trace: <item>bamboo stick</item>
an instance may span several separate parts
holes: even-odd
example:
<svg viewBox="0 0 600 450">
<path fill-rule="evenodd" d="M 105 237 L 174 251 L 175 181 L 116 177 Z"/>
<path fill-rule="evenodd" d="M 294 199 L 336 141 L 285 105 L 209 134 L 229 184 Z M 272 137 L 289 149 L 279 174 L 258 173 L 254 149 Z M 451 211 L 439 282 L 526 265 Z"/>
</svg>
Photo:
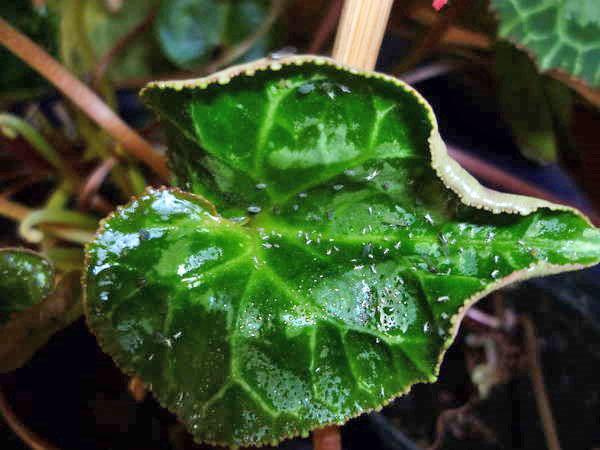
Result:
<svg viewBox="0 0 600 450">
<path fill-rule="evenodd" d="M 386 29 L 393 2 L 393 0 L 345 0 L 336 37 L 333 53 L 332 57 L 341 63 L 363 70 L 373 70 L 375 66 L 383 37 Z"/>
</svg>

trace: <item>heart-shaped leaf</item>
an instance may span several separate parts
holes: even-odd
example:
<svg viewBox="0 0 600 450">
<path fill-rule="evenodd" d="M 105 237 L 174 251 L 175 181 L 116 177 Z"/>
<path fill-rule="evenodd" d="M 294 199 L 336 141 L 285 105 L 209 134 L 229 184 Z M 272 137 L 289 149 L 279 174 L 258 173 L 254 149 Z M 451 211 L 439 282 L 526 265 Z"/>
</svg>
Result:
<svg viewBox="0 0 600 450">
<path fill-rule="evenodd" d="M 534 57 L 540 70 L 544 71 L 558 69 L 578 78 L 593 87 L 600 87 L 600 9 L 596 0 L 491 0 L 491 6 L 498 13 L 499 23 L 499 35 L 530 51 Z"/>
<path fill-rule="evenodd" d="M 138 374 L 151 388 L 161 403 L 179 415 L 198 441 L 237 446 L 274 442 L 381 407 L 417 382 L 435 380 L 443 354 L 452 341 L 466 308 L 490 291 L 520 279 L 593 265 L 600 260 L 600 233 L 576 211 L 539 200 L 494 192 L 483 187 L 448 157 L 430 107 L 419 94 L 396 79 L 379 74 L 357 72 L 317 57 L 293 57 L 273 62 L 264 60 L 195 81 L 152 84 L 142 95 L 162 116 L 172 139 L 170 156 L 179 184 L 193 194 L 174 189 L 151 190 L 107 218 L 86 253 L 86 304 L 88 320 L 103 347 L 126 372 Z"/>
<path fill-rule="evenodd" d="M 30 250 L 21 248 L 0 249 L 0 325 L 9 321 L 12 314 L 23 311 L 43 301 L 54 288 L 54 268 L 44 257 Z"/>
</svg>

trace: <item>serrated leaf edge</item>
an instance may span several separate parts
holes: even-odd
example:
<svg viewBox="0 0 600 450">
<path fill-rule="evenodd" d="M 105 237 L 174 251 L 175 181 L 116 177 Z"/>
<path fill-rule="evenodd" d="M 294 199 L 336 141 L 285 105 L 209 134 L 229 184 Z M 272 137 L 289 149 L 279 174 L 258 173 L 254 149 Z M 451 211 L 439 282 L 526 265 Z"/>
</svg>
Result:
<svg viewBox="0 0 600 450">
<path fill-rule="evenodd" d="M 590 220 L 577 209 L 525 196 L 498 192 L 483 186 L 454 160 L 449 156 L 445 145 L 439 133 L 438 124 L 431 106 L 415 89 L 398 79 L 381 73 L 362 71 L 340 64 L 329 58 L 310 55 L 298 55 L 275 60 L 267 58 L 235 66 L 203 78 L 186 80 L 160 81 L 150 83 L 139 93 L 143 97 L 149 89 L 172 89 L 178 91 L 185 89 L 204 89 L 213 84 L 227 85 L 235 76 L 252 76 L 258 71 L 279 71 L 283 66 L 310 64 L 320 66 L 325 65 L 366 78 L 376 78 L 390 83 L 415 96 L 419 103 L 426 109 L 432 128 L 428 141 L 432 167 L 447 188 L 456 193 L 464 204 L 480 209 L 484 209 L 496 214 L 505 213 L 527 215 L 541 208 L 574 212 L 591 224 Z M 515 272 L 498 280 L 467 299 L 457 313 L 452 316 L 450 331 L 443 343 L 438 359 L 437 366 L 432 377 L 419 379 L 405 389 L 394 394 L 375 408 L 366 409 L 339 422 L 327 422 L 310 429 L 298 429 L 274 441 L 262 441 L 251 445 L 258 447 L 266 445 L 275 445 L 284 440 L 299 436 L 305 436 L 314 429 L 334 425 L 342 425 L 352 418 L 374 411 L 378 411 L 396 398 L 409 392 L 414 385 L 421 382 L 432 382 L 436 381 L 446 351 L 454 341 L 461 321 L 468 309 L 479 300 L 491 292 L 507 285 L 537 276 L 577 270 L 597 264 L 584 265 L 580 264 L 557 265 L 541 262 Z M 163 190 L 173 191 L 203 202 L 208 205 L 213 213 L 217 214 L 214 206 L 200 195 L 189 193 L 177 188 L 163 186 L 159 188 L 147 188 L 145 193 L 151 193 Z M 89 265 L 89 242 L 86 246 L 85 259 L 85 268 L 82 276 L 84 308 L 88 326 L 93 332 L 88 311 L 86 280 L 87 269 Z M 112 355 L 108 350 L 110 346 L 105 343 L 100 336 L 96 335 L 101 348 L 112 358 L 122 371 L 129 375 L 136 375 L 135 371 L 129 368 L 127 361 Z M 191 433 L 195 442 L 234 448 L 239 447 L 226 442 L 201 440 Z M 101 221 L 96 237 L 102 233 L 106 222 L 124 207 L 120 207 Z M 174 414 L 176 413 L 161 395 L 153 391 L 159 403 Z M 185 424 L 185 418 L 177 417 Z M 134 197 L 128 204 L 138 198 Z"/>
</svg>

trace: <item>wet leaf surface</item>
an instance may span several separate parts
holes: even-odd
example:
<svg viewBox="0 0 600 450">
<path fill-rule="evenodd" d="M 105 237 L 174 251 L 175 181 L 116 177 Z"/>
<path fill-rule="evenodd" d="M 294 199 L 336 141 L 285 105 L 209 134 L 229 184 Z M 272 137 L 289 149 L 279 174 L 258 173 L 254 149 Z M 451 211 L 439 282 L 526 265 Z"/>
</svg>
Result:
<svg viewBox="0 0 600 450">
<path fill-rule="evenodd" d="M 464 307 L 492 290 L 519 279 L 592 265 L 600 258 L 600 233 L 576 212 L 549 203 L 486 191 L 446 156 L 432 111 L 419 94 L 397 81 L 377 74 L 359 74 L 332 66 L 328 60 L 297 57 L 245 67 L 237 77 L 231 71 L 190 83 L 162 83 L 145 90 L 144 98 L 160 113 L 171 137 L 170 157 L 179 185 L 190 193 L 174 189 L 150 190 L 109 217 L 88 249 L 86 299 L 88 321 L 103 347 L 127 373 L 136 373 L 147 383 L 161 403 L 179 415 L 198 441 L 245 445 L 274 442 L 381 407 L 417 382 L 435 380 L 443 354 L 455 335 Z"/>
<path fill-rule="evenodd" d="M 8 249 L 0 249 L 0 325 L 9 321 L 13 313 L 21 312 L 43 301 L 54 288 L 54 268 L 44 257 L 27 249 L 10 248 Z"/>
</svg>

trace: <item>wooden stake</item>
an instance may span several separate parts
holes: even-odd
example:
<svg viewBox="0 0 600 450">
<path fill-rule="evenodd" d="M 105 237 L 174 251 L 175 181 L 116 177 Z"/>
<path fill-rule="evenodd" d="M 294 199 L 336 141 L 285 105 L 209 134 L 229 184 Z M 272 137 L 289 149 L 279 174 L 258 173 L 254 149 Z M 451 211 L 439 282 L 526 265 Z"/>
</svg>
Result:
<svg viewBox="0 0 600 450">
<path fill-rule="evenodd" d="M 341 63 L 349 65 L 358 69 L 373 70 L 375 66 L 383 37 L 386 29 L 393 2 L 393 0 L 345 0 L 344 6 L 340 20 L 332 57 Z"/>
</svg>

